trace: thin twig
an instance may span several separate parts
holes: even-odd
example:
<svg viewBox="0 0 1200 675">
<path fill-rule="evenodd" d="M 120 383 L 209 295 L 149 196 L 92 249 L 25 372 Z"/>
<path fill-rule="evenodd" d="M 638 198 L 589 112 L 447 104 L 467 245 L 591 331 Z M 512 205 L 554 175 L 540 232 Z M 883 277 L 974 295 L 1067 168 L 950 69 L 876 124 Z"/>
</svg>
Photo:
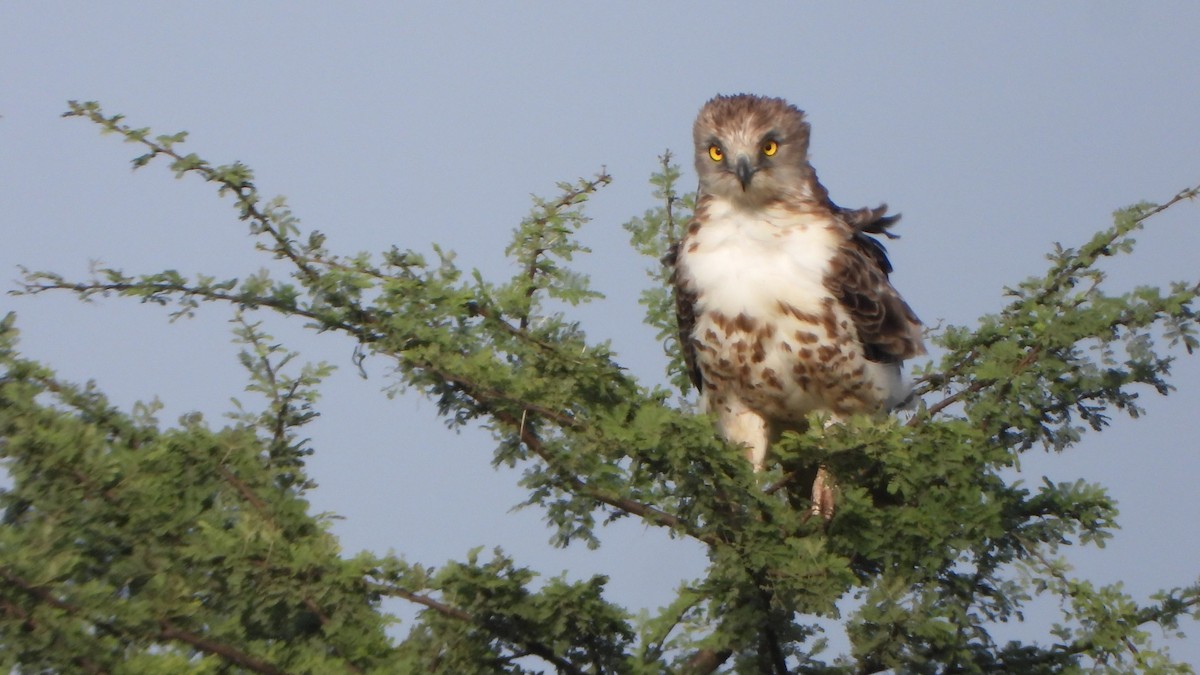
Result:
<svg viewBox="0 0 1200 675">
<path fill-rule="evenodd" d="M 552 648 L 542 643 L 519 634 L 511 634 L 507 631 L 500 631 L 498 626 L 493 622 L 484 622 L 466 611 L 418 593 L 393 585 L 375 582 L 370 585 L 372 589 L 384 595 L 398 597 L 433 610 L 445 616 L 477 626 L 495 635 L 506 642 L 537 656 L 552 664 L 562 673 L 573 675 L 584 675 L 584 672 L 565 659 L 557 655 Z"/>
<path fill-rule="evenodd" d="M 557 467 L 557 463 L 544 446 L 541 440 L 530 428 L 529 424 L 504 411 L 492 411 L 493 416 L 517 432 L 522 443 L 554 470 L 559 477 L 572 491 L 641 518 L 649 523 L 670 528 L 688 535 L 710 545 L 715 545 L 719 541 L 710 534 L 697 532 L 693 526 L 676 516 L 651 506 L 632 499 L 610 494 L 583 481 L 577 476 Z"/>
<path fill-rule="evenodd" d="M 921 396 L 951 381 L 961 373 L 963 368 L 971 364 L 983 348 L 1003 339 L 1003 331 L 998 331 L 996 336 L 984 343 L 977 344 L 957 362 L 944 371 L 927 375 L 914 382 L 914 395 Z M 1077 256 L 1074 260 L 1056 272 L 1055 276 L 1039 294 L 1032 299 L 1038 302 L 1044 301 L 1060 289 L 1064 282 L 1093 263 Z M 1200 185 L 1181 190 L 1164 203 L 1158 205 L 1135 218 L 1133 222 L 1139 224 L 1185 200 L 1194 200 L 1200 193 Z M 957 392 L 928 408 L 930 415 L 937 413 L 971 393 L 974 393 L 995 382 L 982 383 L 975 381 L 967 389 Z M 1114 226 L 1104 246 L 1109 246 L 1130 233 L 1130 230 L 1117 230 Z M 909 422 L 910 427 L 916 423 L 917 417 Z M 1199 283 L 1196 290 L 1200 290 Z"/>
</svg>

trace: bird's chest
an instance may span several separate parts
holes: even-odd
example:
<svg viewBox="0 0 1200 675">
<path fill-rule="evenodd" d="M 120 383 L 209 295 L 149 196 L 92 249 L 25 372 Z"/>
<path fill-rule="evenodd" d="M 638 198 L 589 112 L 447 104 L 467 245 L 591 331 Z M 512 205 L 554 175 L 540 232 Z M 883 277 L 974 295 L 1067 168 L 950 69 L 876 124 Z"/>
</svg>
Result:
<svg viewBox="0 0 1200 675">
<path fill-rule="evenodd" d="M 744 312 L 756 317 L 768 314 L 782 301 L 805 311 L 817 311 L 822 297 L 828 294 L 824 281 L 838 243 L 835 234 L 818 218 L 784 214 L 774 217 L 769 211 L 756 219 L 718 212 L 695 231 L 690 233 L 681 246 L 681 266 L 697 294 L 698 310 L 711 309 L 734 315 Z"/>
<path fill-rule="evenodd" d="M 875 392 L 861 382 L 867 366 L 851 320 L 826 287 L 825 279 L 838 245 L 836 234 L 820 223 L 793 220 L 782 226 L 769 220 L 742 220 L 727 218 L 708 222 L 685 238 L 679 255 L 684 282 L 697 296 L 692 343 L 706 387 L 714 397 L 732 396 L 772 417 L 796 417 L 821 408 L 837 412 L 871 406 Z"/>
</svg>

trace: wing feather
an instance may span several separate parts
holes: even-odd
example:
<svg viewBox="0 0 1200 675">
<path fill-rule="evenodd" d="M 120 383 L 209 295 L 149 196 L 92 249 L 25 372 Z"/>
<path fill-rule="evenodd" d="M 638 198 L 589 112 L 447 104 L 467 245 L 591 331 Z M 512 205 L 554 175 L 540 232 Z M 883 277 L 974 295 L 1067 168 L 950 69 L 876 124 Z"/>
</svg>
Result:
<svg viewBox="0 0 1200 675">
<path fill-rule="evenodd" d="M 825 280 L 825 285 L 847 311 L 854 323 L 866 357 L 870 360 L 883 363 L 899 362 L 925 353 L 922 336 L 923 328 L 921 322 L 887 279 L 892 267 L 882 243 L 869 234 L 896 237 L 886 230 L 898 220 L 899 216 L 884 216 L 887 207 L 882 206 L 875 209 L 837 210 L 851 230 L 851 236 L 832 259 L 830 272 Z"/>
<path fill-rule="evenodd" d="M 691 381 L 699 393 L 703 391 L 703 381 L 697 359 L 696 351 L 692 336 L 696 320 L 695 313 L 697 294 L 683 282 L 677 266 L 678 250 L 680 242 L 672 244 L 662 262 L 672 268 L 671 282 L 674 294 L 678 335 L 678 346 L 686 369 Z"/>
</svg>

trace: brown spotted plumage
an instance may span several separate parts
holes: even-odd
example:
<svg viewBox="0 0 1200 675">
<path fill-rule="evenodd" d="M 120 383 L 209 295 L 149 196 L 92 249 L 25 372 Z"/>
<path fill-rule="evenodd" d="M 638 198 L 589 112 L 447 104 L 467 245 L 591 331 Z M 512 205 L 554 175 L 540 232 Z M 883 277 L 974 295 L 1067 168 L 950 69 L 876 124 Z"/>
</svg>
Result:
<svg viewBox="0 0 1200 675">
<path fill-rule="evenodd" d="M 746 447 L 747 457 L 758 471 L 764 467 L 769 442 L 785 430 L 802 428 L 809 412 L 826 410 L 834 419 L 857 413 L 883 413 L 904 400 L 906 394 L 899 363 L 924 352 L 921 322 L 887 280 L 892 268 L 882 244 L 872 235 L 893 236 L 887 231 L 899 217 L 886 215 L 886 207 L 845 210 L 832 202 L 808 161 L 809 126 L 800 110 L 779 99 L 742 95 L 715 97 L 701 109 L 694 128 L 695 158 L 700 184 L 694 219 L 668 260 L 673 263 L 680 342 L 688 371 L 725 438 Z M 828 518 L 832 513 L 832 488 L 822 469 L 814 485 L 814 511 Z"/>
</svg>

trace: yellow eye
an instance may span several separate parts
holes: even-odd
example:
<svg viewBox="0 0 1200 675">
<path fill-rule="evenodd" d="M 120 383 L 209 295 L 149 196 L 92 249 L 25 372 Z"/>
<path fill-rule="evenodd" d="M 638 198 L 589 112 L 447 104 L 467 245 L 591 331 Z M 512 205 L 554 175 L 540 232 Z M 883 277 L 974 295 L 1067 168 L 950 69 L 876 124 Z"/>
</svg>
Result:
<svg viewBox="0 0 1200 675">
<path fill-rule="evenodd" d="M 767 140 L 762 147 L 762 151 L 764 155 L 769 156 L 773 156 L 777 152 L 779 147 L 777 142 L 772 140 Z"/>
<path fill-rule="evenodd" d="M 724 156 L 722 151 L 718 145 L 714 144 L 709 146 L 708 153 L 712 160 L 718 162 L 722 161 Z"/>
</svg>

